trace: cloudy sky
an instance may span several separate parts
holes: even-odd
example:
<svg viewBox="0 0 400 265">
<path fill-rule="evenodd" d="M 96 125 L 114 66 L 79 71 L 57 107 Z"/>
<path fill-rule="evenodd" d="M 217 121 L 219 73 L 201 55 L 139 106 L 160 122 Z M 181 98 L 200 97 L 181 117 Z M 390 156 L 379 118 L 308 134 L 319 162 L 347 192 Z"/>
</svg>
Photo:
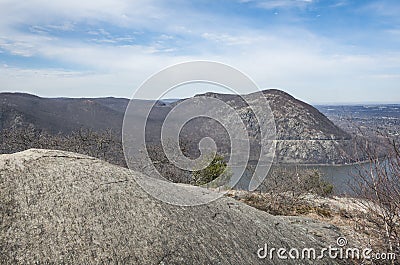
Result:
<svg viewBox="0 0 400 265">
<path fill-rule="evenodd" d="M 151 75 L 170 65 L 190 60 L 212 60 L 229 64 L 252 77 L 261 88 L 280 88 L 310 103 L 359 102 L 400 102 L 400 1 L 376 0 L 355 1 L 345 0 L 209 0 L 195 1 L 175 0 L 171 1 L 135 0 L 101 0 L 93 1 L 71 0 L 66 1 L 30 0 L 24 1 L 0 0 L 0 79 L 1 91 L 23 91 L 43 96 L 61 96 L 84 97 L 113 96 L 130 97 L 138 86 Z"/>
</svg>

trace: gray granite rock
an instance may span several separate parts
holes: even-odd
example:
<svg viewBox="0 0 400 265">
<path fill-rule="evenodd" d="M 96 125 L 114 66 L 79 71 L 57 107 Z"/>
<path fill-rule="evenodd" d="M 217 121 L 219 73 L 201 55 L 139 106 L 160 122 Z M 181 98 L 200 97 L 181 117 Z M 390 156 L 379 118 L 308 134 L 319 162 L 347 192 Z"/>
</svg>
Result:
<svg viewBox="0 0 400 265">
<path fill-rule="evenodd" d="M 164 203 L 155 199 L 142 190 L 135 180 L 134 175 L 138 173 L 87 156 L 61 151 L 31 149 L 26 151 L 9 155 L 0 155 L 0 264 L 32 264 L 36 263 L 93 264 L 115 263 L 128 264 L 331 264 L 344 263 L 344 260 L 284 260 L 259 259 L 257 255 L 258 249 L 267 243 L 269 247 L 322 248 L 334 243 L 340 232 L 335 227 L 301 219 L 297 221 L 283 217 L 275 217 L 229 198 L 224 197 L 205 205 L 193 207 L 176 206 Z M 203 196 L 205 189 L 188 187 L 192 196 Z"/>
</svg>

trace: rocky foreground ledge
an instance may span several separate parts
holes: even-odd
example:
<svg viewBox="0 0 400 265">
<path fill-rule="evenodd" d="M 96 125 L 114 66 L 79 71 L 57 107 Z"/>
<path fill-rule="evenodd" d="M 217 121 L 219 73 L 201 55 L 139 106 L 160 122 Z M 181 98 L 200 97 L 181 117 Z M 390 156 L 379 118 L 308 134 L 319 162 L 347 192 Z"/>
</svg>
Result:
<svg viewBox="0 0 400 265">
<path fill-rule="evenodd" d="M 273 261 L 268 258 L 260 259 L 257 254 L 258 249 L 267 243 L 270 248 L 315 248 L 319 249 L 333 245 L 340 233 L 336 227 L 304 218 L 295 218 L 275 217 L 227 197 L 221 198 L 209 204 L 195 207 L 182 207 L 166 204 L 155 199 L 142 190 L 134 180 L 134 174 L 140 174 L 87 156 L 61 151 L 31 149 L 26 151 L 9 155 L 0 155 L 0 264 L 58 263 L 81 264 L 116 263 L 143 264 L 345 264 L 345 260 L 279 260 L 275 254 Z M 193 196 L 201 196 L 203 190 L 190 188 Z"/>
</svg>

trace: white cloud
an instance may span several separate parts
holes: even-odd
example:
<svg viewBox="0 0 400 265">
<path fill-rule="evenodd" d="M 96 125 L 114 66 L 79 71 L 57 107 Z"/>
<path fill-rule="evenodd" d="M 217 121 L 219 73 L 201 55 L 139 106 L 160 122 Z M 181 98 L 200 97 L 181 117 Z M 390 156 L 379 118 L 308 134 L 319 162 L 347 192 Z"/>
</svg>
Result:
<svg viewBox="0 0 400 265">
<path fill-rule="evenodd" d="M 360 11 L 362 11 L 366 13 L 369 13 L 376 16 L 380 16 L 382 18 L 387 18 L 396 19 L 397 23 L 399 20 L 400 6 L 397 0 L 376 0 L 368 3 L 360 8 Z"/>
<path fill-rule="evenodd" d="M 75 22 L 90 21 L 104 21 L 111 24 L 123 26 L 134 25 L 144 27 L 155 25 L 162 25 L 161 20 L 169 15 L 169 11 L 162 6 L 164 1 L 146 0 L 137 0 L 133 1 L 123 0 L 101 0 L 93 1 L 71 0 L 66 1 L 60 0 L 49 1 L 47 0 L 39 0 L 21 1 L 17 4 L 12 0 L 2 0 L 0 4 L 0 26 L 22 24 L 28 23 L 34 25 L 45 22 L 60 29 L 69 30 Z M 66 21 L 60 25 L 55 22 Z"/>
<path fill-rule="evenodd" d="M 204 49 L 209 52 L 201 55 L 179 56 L 167 53 L 160 53 L 157 47 L 137 46 L 106 46 L 77 43 L 45 43 L 41 46 L 37 45 L 36 53 L 48 58 L 56 58 L 63 61 L 84 66 L 94 71 L 84 72 L 46 69 L 40 70 L 14 68 L 10 67 L 1 69 L 0 82 L 10 90 L 28 90 L 33 87 L 37 89 L 30 91 L 43 95 L 81 96 L 112 95 L 129 97 L 138 86 L 148 77 L 166 66 L 188 60 L 203 59 L 225 62 L 243 71 L 255 80 L 261 88 L 276 87 L 284 89 L 307 101 L 330 102 L 337 100 L 342 101 L 354 101 L 354 97 L 367 100 L 364 95 L 370 95 L 370 99 L 379 98 L 384 90 L 391 91 L 396 88 L 399 80 L 395 74 L 388 75 L 389 70 L 395 71 L 400 63 L 400 54 L 357 55 L 353 54 L 324 54 L 324 48 L 328 45 L 326 40 L 320 40 L 311 34 L 302 40 L 293 41 L 295 33 L 289 38 L 277 35 L 273 37 L 257 36 L 257 32 L 248 33 L 241 32 L 241 38 L 253 40 L 241 45 L 229 45 L 225 43 L 219 44 L 224 47 L 223 52 L 213 53 L 209 47 Z M 349 90 L 360 95 L 351 94 L 349 99 Z M 297 34 L 304 36 L 304 32 L 300 30 Z M 149 91 L 149 97 L 156 94 Z"/>
<path fill-rule="evenodd" d="M 205 39 L 218 43 L 218 45 L 225 45 L 229 46 L 234 45 L 249 45 L 257 41 L 257 38 L 248 36 L 241 36 L 228 34 L 224 33 L 225 34 L 210 33 L 206 32 L 200 35 Z"/>
<path fill-rule="evenodd" d="M 29 27 L 30 32 L 34 33 L 43 34 L 47 34 L 51 32 L 52 31 L 65 31 L 63 32 L 69 31 L 73 31 L 74 29 L 74 24 L 71 22 L 65 22 L 61 24 L 57 24 L 51 25 L 52 24 L 39 26 L 40 25 L 34 25 Z"/>
<path fill-rule="evenodd" d="M 129 96 L 148 76 L 169 65 L 183 61 L 194 59 L 219 61 L 228 63 L 242 70 L 251 77 L 262 87 L 278 87 L 283 88 L 309 101 L 332 101 L 338 98 L 345 102 L 350 90 L 354 91 L 352 97 L 364 95 L 363 90 L 372 91 L 378 87 L 392 91 L 397 85 L 398 78 L 393 72 L 399 71 L 400 55 L 377 50 L 372 54 L 357 54 L 340 43 L 314 34 L 306 29 L 299 27 L 282 27 L 270 29 L 263 28 L 257 29 L 248 26 L 239 19 L 223 17 L 188 9 L 182 10 L 167 6 L 164 1 L 146 1 L 100 0 L 94 4 L 90 1 L 47 1 L 41 0 L 23 1 L 17 5 L 12 0 L 3 0 L 0 4 L 0 47 L 3 51 L 20 56 L 41 58 L 45 60 L 74 65 L 89 71 L 54 69 L 36 69 L 10 66 L 0 68 L 0 81 L 3 89 L 18 91 L 23 90 L 42 95 L 55 96 L 102 96 L 106 95 Z M 267 9 L 276 8 L 301 8 L 310 5 L 313 1 L 293 1 L 283 0 L 259 1 L 248 0 Z M 70 39 L 52 35 L 50 31 L 70 31 L 79 30 L 78 25 L 83 20 L 94 26 L 87 31 L 87 37 Z M 117 35 L 103 24 L 124 27 L 130 34 Z M 137 40 L 148 31 L 155 34 L 145 43 L 141 43 Z M 31 32 L 18 29 L 22 25 L 30 25 Z"/>
<path fill-rule="evenodd" d="M 258 7 L 266 9 L 291 8 L 302 8 L 314 2 L 313 0 L 246 0 L 240 2 L 253 3 L 257 5 Z"/>
</svg>

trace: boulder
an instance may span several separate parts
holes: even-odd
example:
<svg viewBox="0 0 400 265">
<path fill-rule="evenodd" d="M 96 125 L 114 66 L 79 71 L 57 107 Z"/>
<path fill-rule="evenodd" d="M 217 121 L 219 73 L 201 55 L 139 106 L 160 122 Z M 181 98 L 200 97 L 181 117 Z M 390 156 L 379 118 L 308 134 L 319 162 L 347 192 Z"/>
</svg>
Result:
<svg viewBox="0 0 400 265">
<path fill-rule="evenodd" d="M 90 157 L 65 151 L 32 149 L 9 155 L 0 155 L 0 264 L 62 263 L 71 264 L 127 263 L 133 264 L 344 264 L 345 260 L 311 260 L 279 259 L 275 252 L 274 259 L 260 259 L 257 254 L 258 250 L 266 245 L 271 248 L 313 248 L 319 249 L 333 245 L 340 233 L 336 227 L 303 218 L 276 217 L 251 207 L 228 197 L 223 197 L 208 204 L 192 207 L 171 205 L 157 200 L 142 190 L 134 178 L 142 174 Z M 187 186 L 191 196 L 205 196 L 204 188 Z M 153 179 L 142 176 L 151 182 Z"/>
</svg>

